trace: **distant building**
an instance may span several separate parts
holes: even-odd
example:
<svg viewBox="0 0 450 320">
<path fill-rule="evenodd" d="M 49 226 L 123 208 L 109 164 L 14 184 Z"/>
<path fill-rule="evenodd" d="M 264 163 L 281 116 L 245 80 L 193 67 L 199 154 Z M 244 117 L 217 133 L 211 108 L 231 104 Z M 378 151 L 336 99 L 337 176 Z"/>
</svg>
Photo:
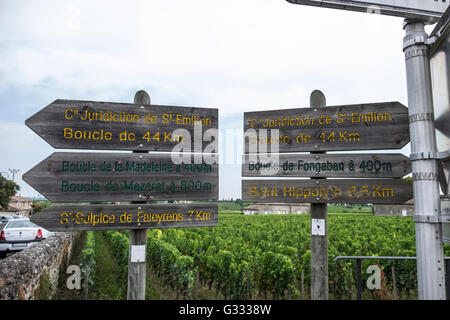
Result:
<svg viewBox="0 0 450 320">
<path fill-rule="evenodd" d="M 414 212 L 414 200 L 412 199 L 401 205 L 381 205 L 375 204 L 374 207 L 374 215 L 377 216 L 413 216 Z"/>
<path fill-rule="evenodd" d="M 24 197 L 18 196 L 13 196 L 11 198 L 6 211 L 12 215 L 21 215 L 27 217 L 29 217 L 32 211 L 32 206 L 33 200 Z"/>
<path fill-rule="evenodd" d="M 310 210 L 310 204 L 298 204 L 292 203 L 294 204 L 280 203 L 258 203 L 253 205 L 249 206 L 243 208 L 243 215 L 254 215 L 277 214 L 307 214 Z"/>
</svg>

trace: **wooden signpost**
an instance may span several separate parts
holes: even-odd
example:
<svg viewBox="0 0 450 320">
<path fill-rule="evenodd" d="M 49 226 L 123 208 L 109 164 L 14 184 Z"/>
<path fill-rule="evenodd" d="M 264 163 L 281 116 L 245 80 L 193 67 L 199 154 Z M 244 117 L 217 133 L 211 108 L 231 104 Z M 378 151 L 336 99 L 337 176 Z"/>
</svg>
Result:
<svg viewBox="0 0 450 320">
<path fill-rule="evenodd" d="M 218 195 L 218 163 L 207 164 L 204 159 L 200 159 L 201 163 L 196 164 L 193 157 L 185 155 L 185 163 L 175 155 L 172 160 L 172 154 L 124 153 L 65 153 L 59 152 L 53 154 L 23 175 L 23 180 L 52 202 L 101 201 L 132 201 L 155 200 L 203 200 L 216 199 Z M 178 159 L 179 163 L 175 163 Z"/>
<path fill-rule="evenodd" d="M 127 299 L 132 300 L 145 300 L 146 264 L 145 258 L 147 235 L 146 230 L 150 228 L 209 227 L 218 225 L 218 204 L 206 203 L 168 204 L 146 204 L 150 200 L 218 200 L 218 163 L 214 154 L 217 150 L 218 109 L 150 105 L 150 96 L 142 90 L 136 93 L 134 104 L 68 100 L 57 100 L 27 120 L 26 124 L 53 147 L 65 149 L 83 149 L 128 150 L 134 153 L 54 153 L 23 175 L 23 179 L 52 202 L 110 202 L 131 201 L 130 205 L 71 205 L 50 207 L 31 217 L 31 221 L 51 231 L 130 230 L 130 249 L 128 271 L 128 286 Z M 147 154 L 151 151 L 172 151 L 170 154 Z"/>
<path fill-rule="evenodd" d="M 411 160 L 403 155 L 390 153 L 356 154 L 342 153 L 327 154 L 326 151 L 400 149 L 410 142 L 408 109 L 398 102 L 379 103 L 326 107 L 326 99 L 322 92 L 315 90 L 311 95 L 311 108 L 305 108 L 251 112 L 244 113 L 244 154 L 242 168 L 242 177 L 263 178 L 305 177 L 310 179 L 262 179 L 242 180 L 242 201 L 273 203 L 311 203 L 311 298 L 315 300 L 328 300 L 328 230 L 327 203 L 372 204 L 401 204 L 413 198 L 413 185 L 399 178 L 412 172 Z M 301 154 L 297 152 L 310 152 L 310 154 Z M 329 178 L 348 178 L 346 179 L 327 179 Z"/>
<path fill-rule="evenodd" d="M 408 109 L 398 102 L 390 102 L 386 103 L 380 103 L 338 106 L 322 108 L 306 108 L 253 112 L 244 112 L 245 148 L 245 153 L 262 153 L 271 152 L 271 145 L 277 144 L 280 153 L 296 152 L 361 150 L 392 149 L 400 149 L 409 142 L 409 126 Z M 274 135 L 274 129 L 279 131 Z"/>
<path fill-rule="evenodd" d="M 316 300 L 328 300 L 328 217 L 327 202 L 321 202 L 319 203 L 311 203 L 310 206 L 311 230 L 311 299 Z M 310 96 L 310 107 L 315 109 L 325 107 L 326 105 L 326 96 L 319 90 L 314 90 Z M 316 160 L 327 153 L 323 151 L 315 151 L 311 153 Z M 316 181 L 326 179 L 325 177 L 315 177 L 310 179 Z"/>
<path fill-rule="evenodd" d="M 54 148 L 65 149 L 125 150 L 160 151 L 172 151 L 174 146 L 187 139 L 191 142 L 191 152 L 202 152 L 211 142 L 203 140 L 200 132 L 195 137 L 194 124 L 201 124 L 203 130 L 218 128 L 218 109 L 138 104 L 69 100 L 58 99 L 28 119 L 25 123 Z M 201 144 L 197 146 L 194 145 L 194 138 L 200 138 Z M 184 129 L 184 133 L 174 134 L 175 129 Z M 201 147 L 200 151 L 194 148 Z"/>
<path fill-rule="evenodd" d="M 242 168 L 242 177 L 309 177 L 350 178 L 387 178 L 402 177 L 410 173 L 412 169 L 410 159 L 402 154 L 380 153 L 378 154 L 281 154 L 277 155 L 277 160 L 271 159 L 269 155 L 253 154 L 244 156 Z"/>
</svg>

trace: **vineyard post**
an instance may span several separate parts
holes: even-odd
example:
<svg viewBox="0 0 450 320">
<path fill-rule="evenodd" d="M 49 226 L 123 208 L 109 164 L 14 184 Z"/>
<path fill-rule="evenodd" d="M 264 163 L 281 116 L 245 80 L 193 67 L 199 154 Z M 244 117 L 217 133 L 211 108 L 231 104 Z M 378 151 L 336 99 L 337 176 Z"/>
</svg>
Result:
<svg viewBox="0 0 450 320">
<path fill-rule="evenodd" d="M 361 259 L 356 259 L 356 277 L 357 295 L 357 300 L 362 300 L 362 263 Z"/>
<path fill-rule="evenodd" d="M 413 178 L 414 200 L 414 215 L 416 238 L 418 284 L 418 295 L 420 300 L 445 300 L 445 293 L 444 260 L 443 251 L 442 226 L 440 223 L 431 223 L 439 220 L 440 212 L 440 191 L 438 178 L 438 161 L 432 93 L 429 49 L 427 45 L 429 38 L 424 28 L 424 22 L 415 20 L 405 20 L 404 24 L 405 34 L 403 48 L 405 56 L 409 113 L 410 119 L 409 124 L 411 140 L 411 154 Z"/>
<path fill-rule="evenodd" d="M 251 299 L 250 294 L 250 279 L 249 272 L 247 269 L 246 274 L 246 299 L 249 300 Z"/>
<path fill-rule="evenodd" d="M 88 291 L 89 281 L 88 266 L 86 266 L 85 271 L 85 277 L 83 294 L 83 298 L 84 300 L 88 300 Z"/>
<path fill-rule="evenodd" d="M 392 272 L 393 291 L 394 300 L 398 300 L 398 295 L 396 283 L 396 279 L 395 266 L 392 266 L 391 270 Z"/>
<path fill-rule="evenodd" d="M 313 220 L 318 220 L 323 222 L 324 233 L 321 235 L 314 235 L 311 232 L 311 300 L 328 300 L 328 230 L 327 207 L 327 203 L 311 203 L 311 226 L 314 227 Z M 310 100 L 310 107 L 315 109 L 326 106 L 326 99 L 324 94 L 320 90 L 315 90 L 311 93 Z M 310 152 L 314 154 L 318 157 L 326 152 Z M 323 178 L 310 178 L 313 179 L 325 179 Z"/>
<path fill-rule="evenodd" d="M 301 275 L 301 296 L 302 298 L 300 299 L 305 300 L 304 284 L 304 271 L 302 268 Z"/>
<path fill-rule="evenodd" d="M 132 251 L 139 246 L 144 246 L 144 252 L 146 252 L 147 229 L 137 229 L 129 231 L 129 252 L 128 275 L 127 300 L 145 300 L 146 278 L 146 267 L 145 254 L 144 257 L 144 261 L 132 262 Z M 135 93 L 134 102 L 136 104 L 150 104 L 150 98 L 147 92 L 141 90 Z M 135 201 L 134 204 L 145 204 L 147 201 Z M 133 153 L 145 153 L 145 151 L 133 151 Z"/>
</svg>

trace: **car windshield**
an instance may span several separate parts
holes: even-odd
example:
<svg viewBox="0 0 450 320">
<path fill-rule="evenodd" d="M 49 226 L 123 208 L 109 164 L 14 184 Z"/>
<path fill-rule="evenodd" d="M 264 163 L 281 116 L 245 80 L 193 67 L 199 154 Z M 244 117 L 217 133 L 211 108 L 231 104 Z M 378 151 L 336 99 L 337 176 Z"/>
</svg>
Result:
<svg viewBox="0 0 450 320">
<path fill-rule="evenodd" d="M 10 221 L 6 227 L 7 229 L 12 228 L 37 228 L 38 226 L 30 221 L 28 220 L 12 220 L 14 221 Z"/>
</svg>

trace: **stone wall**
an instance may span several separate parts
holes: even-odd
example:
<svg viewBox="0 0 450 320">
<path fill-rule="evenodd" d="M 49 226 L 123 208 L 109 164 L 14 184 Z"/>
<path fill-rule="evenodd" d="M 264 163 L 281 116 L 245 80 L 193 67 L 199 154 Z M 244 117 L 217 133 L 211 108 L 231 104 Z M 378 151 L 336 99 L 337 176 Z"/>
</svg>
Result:
<svg viewBox="0 0 450 320">
<path fill-rule="evenodd" d="M 12 255 L 0 261 L 0 299 L 5 299 L 9 300 L 14 299 L 24 300 L 33 299 L 49 299 L 57 292 L 59 278 L 61 271 L 65 270 L 71 257 L 72 250 L 79 233 L 71 232 L 57 233 L 35 245 Z"/>
</svg>

